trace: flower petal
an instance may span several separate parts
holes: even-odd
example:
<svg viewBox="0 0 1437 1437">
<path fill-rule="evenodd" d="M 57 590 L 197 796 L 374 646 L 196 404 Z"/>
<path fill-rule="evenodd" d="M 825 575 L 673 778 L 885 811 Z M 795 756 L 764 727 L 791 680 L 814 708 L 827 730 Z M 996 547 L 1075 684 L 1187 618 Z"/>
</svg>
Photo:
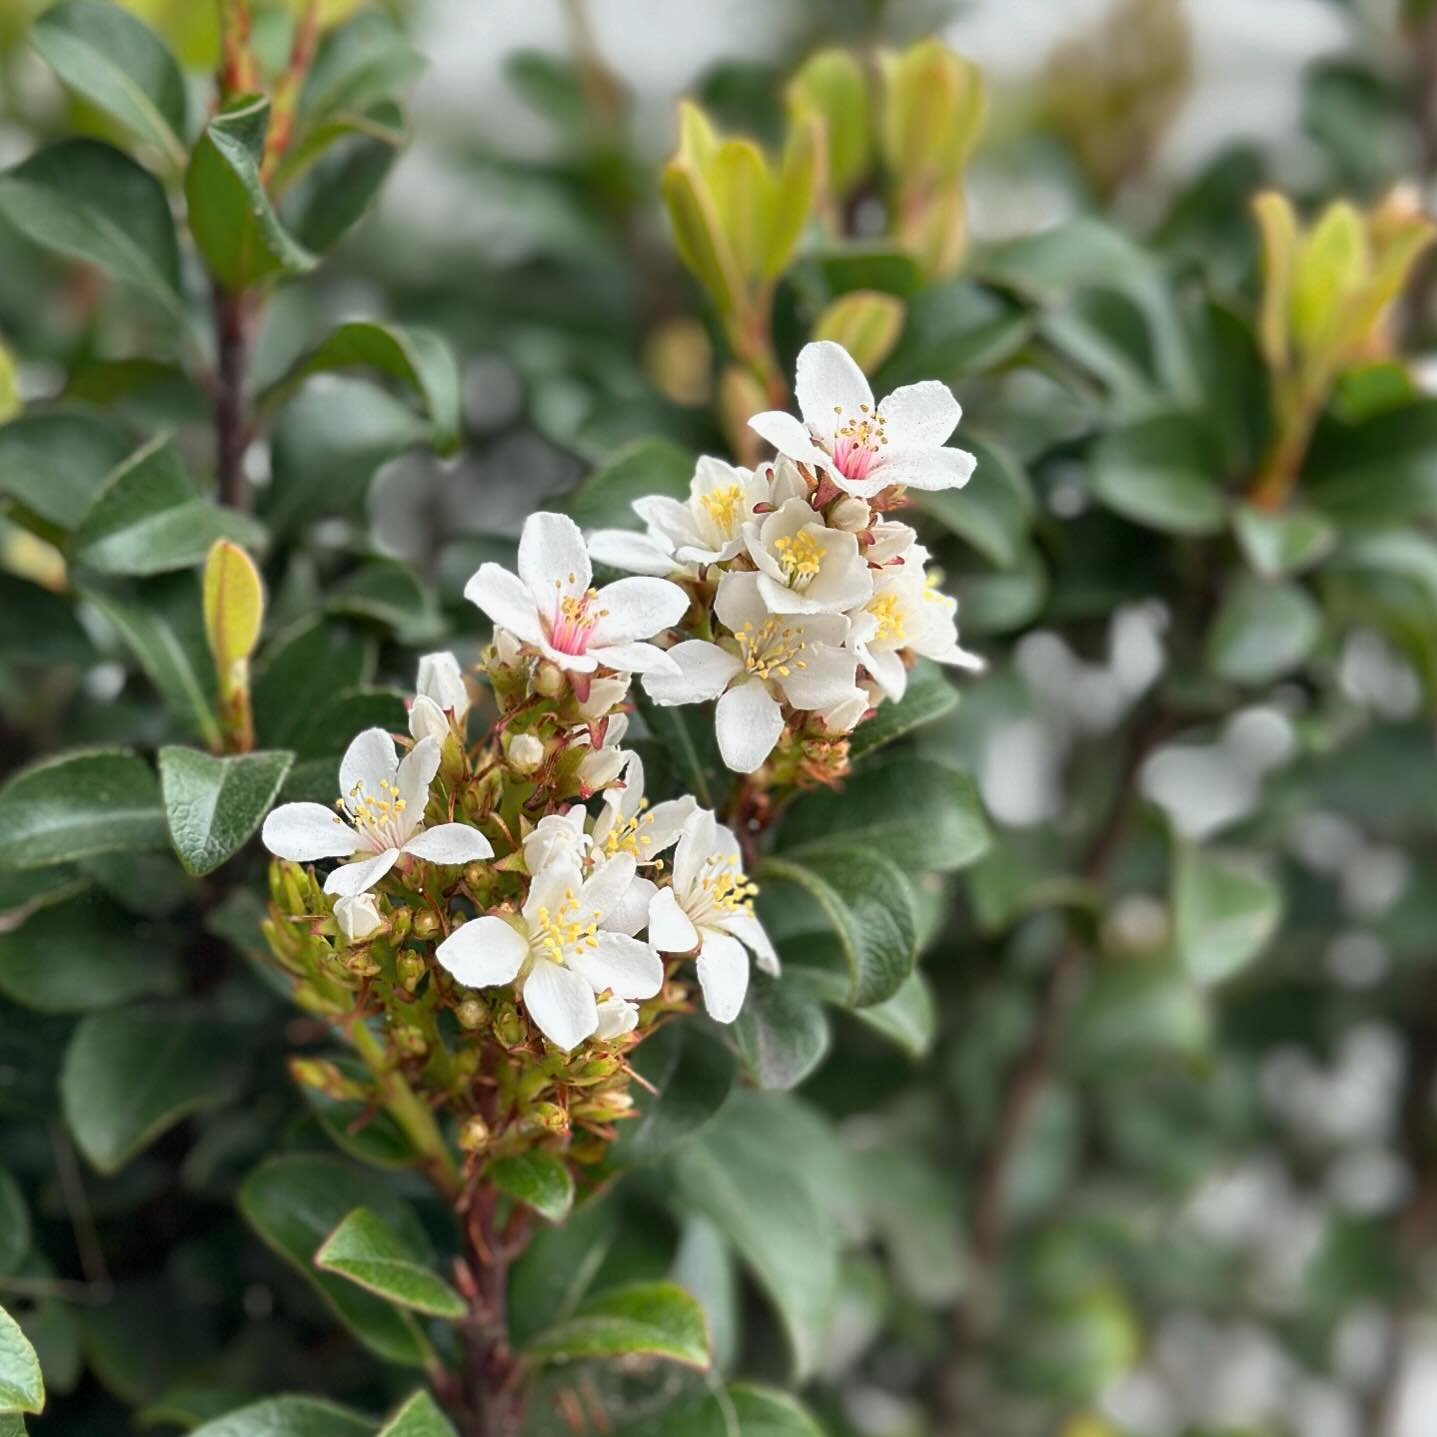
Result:
<svg viewBox="0 0 1437 1437">
<path fill-rule="evenodd" d="M 335 868 L 323 885 L 325 893 L 342 896 L 354 896 L 371 888 L 388 873 L 400 856 L 399 848 L 389 848 L 375 855 Z"/>
<path fill-rule="evenodd" d="M 494 563 L 486 563 L 467 581 L 463 596 L 485 613 L 495 626 L 510 632 L 523 643 L 539 645 L 544 637 L 535 600 L 521 580 L 513 573 Z"/>
<path fill-rule="evenodd" d="M 648 643 L 630 642 L 589 648 L 589 657 L 592 661 L 591 666 L 602 665 L 623 673 L 672 673 L 674 666 L 666 651 Z"/>
<path fill-rule="evenodd" d="M 434 699 L 420 693 L 414 699 L 409 712 L 409 728 L 411 736 L 417 740 L 432 737 L 442 743 L 451 731 L 450 720 Z"/>
<path fill-rule="evenodd" d="M 880 480 L 882 486 L 902 485 L 915 490 L 934 491 L 960 488 L 967 484 L 976 466 L 976 457 L 966 451 L 945 447 L 926 450 L 910 450 L 891 453 L 871 471 L 871 476 Z"/>
<path fill-rule="evenodd" d="M 638 1023 L 638 1009 L 633 1003 L 617 998 L 608 998 L 597 1003 L 598 1025 L 592 1037 L 601 1041 L 610 1041 L 634 1030 Z"/>
<path fill-rule="evenodd" d="M 650 904 L 648 918 L 649 942 L 661 952 L 686 953 L 693 951 L 699 945 L 699 934 L 691 921 L 678 903 L 673 888 L 658 890 Z"/>
<path fill-rule="evenodd" d="M 617 932 L 602 930 L 597 934 L 595 946 L 583 949 L 572 957 L 570 966 L 587 981 L 596 993 L 608 990 L 618 997 L 641 999 L 655 996 L 663 985 L 664 964 L 648 943 Z"/>
<path fill-rule="evenodd" d="M 722 693 L 742 665 L 737 657 L 714 644 L 701 640 L 686 640 L 666 652 L 675 665 L 676 672 L 652 672 L 643 677 L 643 687 L 656 704 L 667 706 L 709 701 Z"/>
<path fill-rule="evenodd" d="M 713 929 L 704 931 L 702 949 L 696 966 L 707 1012 L 718 1023 L 730 1023 L 736 1018 L 742 1006 L 749 982 L 749 960 L 745 948 L 734 938 Z"/>
<path fill-rule="evenodd" d="M 358 895 L 338 898 L 334 903 L 333 912 L 336 924 L 345 940 L 351 944 L 363 942 L 385 926 L 385 921 L 372 894 L 363 893 Z"/>
<path fill-rule="evenodd" d="M 961 418 L 961 407 L 947 385 L 938 380 L 928 380 L 897 388 L 878 405 L 878 415 L 884 422 L 887 439 L 892 450 L 921 449 L 945 445 Z"/>
<path fill-rule="evenodd" d="M 556 594 L 581 595 L 589 588 L 592 576 L 590 558 L 578 525 L 566 515 L 545 511 L 530 514 L 524 525 L 518 551 L 518 574 L 541 610 L 546 613 L 552 611 Z"/>
<path fill-rule="evenodd" d="M 470 698 L 459 663 L 451 651 L 439 651 L 421 656 L 417 668 L 416 694 L 430 699 L 443 711 L 450 711 L 461 720 L 470 708 Z"/>
<path fill-rule="evenodd" d="M 718 844 L 718 826 L 714 813 L 705 809 L 697 809 L 687 821 L 675 855 L 673 874 L 673 882 L 677 894 L 686 896 L 690 893 L 705 861 L 714 854 Z"/>
<path fill-rule="evenodd" d="M 784 695 L 795 708 L 822 711 L 844 700 L 855 686 L 856 657 L 852 651 L 825 644 L 809 645 L 805 653 L 806 667 L 800 670 L 793 665 L 788 676 L 779 680 Z"/>
<path fill-rule="evenodd" d="M 753 914 L 740 912 L 727 915 L 718 921 L 718 926 L 741 942 L 753 952 L 760 968 L 766 973 L 776 976 L 781 972 L 778 956 L 762 925 Z"/>
<path fill-rule="evenodd" d="M 419 740 L 399 764 L 397 778 L 398 796 L 406 805 L 400 817 L 413 828 L 422 823 L 430 786 L 438 770 L 442 751 L 441 742 L 432 735 Z"/>
<path fill-rule="evenodd" d="M 358 836 L 333 809 L 311 801 L 281 805 L 265 818 L 261 837 L 267 849 L 278 857 L 297 862 L 306 862 L 335 857 L 350 857 L 364 846 Z"/>
<path fill-rule="evenodd" d="M 858 419 L 863 405 L 872 411 L 874 404 L 872 391 L 861 369 L 845 349 L 834 341 L 816 341 L 805 346 L 797 357 L 795 394 L 804 422 L 815 434 L 828 435 L 834 432 L 838 406 L 844 411 L 843 422 Z"/>
<path fill-rule="evenodd" d="M 721 579 L 715 598 L 715 612 L 721 623 L 732 632 L 739 632 L 747 622 L 759 628 L 769 614 L 758 587 L 758 574 L 751 572 L 729 572 Z"/>
<path fill-rule="evenodd" d="M 635 877 L 617 904 L 606 914 L 602 925 L 606 930 L 635 937 L 648 923 L 648 910 L 653 897 L 657 891 L 655 884 L 647 878 Z"/>
<path fill-rule="evenodd" d="M 587 539 L 587 546 L 593 560 L 614 569 L 662 578 L 674 572 L 678 565 L 670 549 L 650 535 L 621 529 L 605 529 L 590 532 Z"/>
<path fill-rule="evenodd" d="M 760 767 L 772 752 L 784 728 L 784 722 L 780 708 L 761 681 L 751 680 L 728 690 L 718 701 L 715 714 L 717 741 L 725 764 L 736 773 L 752 773 Z"/>
<path fill-rule="evenodd" d="M 793 416 L 781 411 L 770 411 L 751 416 L 748 426 L 776 450 L 778 454 L 800 463 L 820 466 L 826 462 L 826 456 L 814 445 L 804 424 Z"/>
<path fill-rule="evenodd" d="M 403 846 L 403 851 L 428 862 L 446 865 L 459 865 L 493 857 L 493 849 L 488 839 L 477 829 L 465 823 L 450 822 L 423 829 L 413 835 Z"/>
<path fill-rule="evenodd" d="M 673 545 L 696 542 L 698 537 L 689 506 L 667 495 L 651 495 L 634 500 L 632 506 L 634 513 L 662 539 Z"/>
<path fill-rule="evenodd" d="M 591 645 L 604 647 L 651 638 L 679 623 L 690 606 L 690 597 L 681 587 L 664 579 L 640 576 L 621 579 L 603 587 L 594 598 L 594 610 L 599 616 L 592 632 Z"/>
<path fill-rule="evenodd" d="M 532 926 L 541 907 L 554 913 L 561 905 L 567 895 L 577 895 L 583 882 L 577 863 L 573 857 L 563 854 L 546 865 L 532 878 L 529 893 L 522 907 L 522 916 Z"/>
<path fill-rule="evenodd" d="M 643 846 L 643 857 L 646 862 L 661 854 L 676 842 L 689 818 L 696 809 L 696 800 L 689 794 L 677 799 L 664 801 L 652 807 L 647 813 L 641 831 L 641 836 L 648 840 Z"/>
<path fill-rule="evenodd" d="M 497 916 L 487 915 L 471 919 L 440 943 L 435 951 L 435 957 L 457 981 L 468 987 L 479 988 L 509 984 L 517 976 L 528 954 L 528 941 L 512 926 Z"/>
<path fill-rule="evenodd" d="M 358 789 L 371 800 L 385 799 L 384 785 L 393 785 L 397 782 L 398 765 L 394 740 L 383 728 L 374 727 L 361 732 L 349 745 L 341 761 L 339 777 L 341 797 L 347 804 Z"/>
<path fill-rule="evenodd" d="M 578 900 L 585 917 L 591 912 L 597 912 L 602 917 L 618 906 L 636 875 L 637 865 L 633 855 L 620 853 L 599 864 L 585 881 L 578 893 Z"/>
<path fill-rule="evenodd" d="M 523 984 L 522 997 L 529 1015 L 552 1044 L 568 1052 L 596 1031 L 598 1023 L 597 1006 L 592 988 L 582 976 L 546 959 L 538 959 Z"/>
</svg>

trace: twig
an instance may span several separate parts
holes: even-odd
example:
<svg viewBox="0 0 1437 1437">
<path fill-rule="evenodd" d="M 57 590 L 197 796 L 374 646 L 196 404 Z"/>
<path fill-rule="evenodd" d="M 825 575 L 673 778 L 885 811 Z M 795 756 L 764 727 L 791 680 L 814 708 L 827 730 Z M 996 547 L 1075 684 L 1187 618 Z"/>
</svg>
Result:
<svg viewBox="0 0 1437 1437">
<path fill-rule="evenodd" d="M 217 492 L 220 503 L 227 507 L 241 510 L 249 507 L 243 465 L 248 438 L 244 391 L 246 379 L 249 317 L 244 295 L 229 292 L 216 282 L 214 289 L 214 308 L 217 364 L 214 379 L 214 422 L 216 441 Z"/>
</svg>

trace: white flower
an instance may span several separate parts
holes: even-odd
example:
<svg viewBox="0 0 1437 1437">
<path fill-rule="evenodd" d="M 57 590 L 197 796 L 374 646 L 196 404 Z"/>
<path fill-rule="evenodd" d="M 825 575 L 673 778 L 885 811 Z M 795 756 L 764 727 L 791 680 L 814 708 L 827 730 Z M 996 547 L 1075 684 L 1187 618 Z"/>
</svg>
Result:
<svg viewBox="0 0 1437 1437">
<path fill-rule="evenodd" d="M 768 609 L 773 614 L 841 613 L 863 602 L 872 593 L 873 581 L 855 533 L 828 527 L 804 499 L 791 499 L 773 512 L 744 525 L 744 538 L 748 552 L 759 569 L 758 589 Z"/>
<path fill-rule="evenodd" d="M 638 1026 L 639 1010 L 634 1003 L 619 998 L 609 997 L 597 1001 L 598 1024 L 592 1036 L 598 1041 L 611 1041 L 634 1030 Z"/>
<path fill-rule="evenodd" d="M 507 756 L 510 766 L 519 774 L 531 774 L 536 772 L 545 759 L 546 752 L 544 744 L 536 735 L 529 733 L 517 733 L 508 742 Z"/>
<path fill-rule="evenodd" d="M 517 983 L 528 1013 L 550 1042 L 570 1051 L 598 1030 L 599 1014 L 595 995 L 606 992 L 619 999 L 640 999 L 654 996 L 663 984 L 664 966 L 649 944 L 603 927 L 606 916 L 623 898 L 635 873 L 634 859 L 626 853 L 605 862 L 584 880 L 576 863 L 558 860 L 534 876 L 519 926 L 492 915 L 478 917 L 461 926 L 438 946 L 436 957 L 460 983 L 477 988 Z"/>
<path fill-rule="evenodd" d="M 594 731 L 589 725 L 572 730 L 572 738 L 576 746 L 589 749 L 579 761 L 577 776 L 585 795 L 593 794 L 617 780 L 629 756 L 619 745 L 626 734 L 629 726 L 628 714 L 612 714 L 601 726 L 598 743 L 594 744 Z"/>
<path fill-rule="evenodd" d="M 749 981 L 748 948 L 766 973 L 779 973 L 777 953 L 753 911 L 752 899 L 757 890 L 742 871 L 739 847 L 733 832 L 717 822 L 711 811 L 699 810 L 686 822 L 675 856 L 672 886 L 658 890 L 650 906 L 649 941 L 663 953 L 698 953 L 697 970 L 707 1011 L 718 1023 L 732 1022 L 740 1010 Z"/>
<path fill-rule="evenodd" d="M 585 830 L 586 814 L 582 807 L 576 805 L 563 814 L 552 814 L 542 817 L 531 833 L 524 838 L 522 848 L 525 864 L 531 874 L 535 874 L 561 861 L 582 865 L 590 848 L 590 839 Z"/>
<path fill-rule="evenodd" d="M 376 900 L 370 892 L 352 896 L 340 897 L 335 902 L 333 911 L 336 922 L 342 936 L 351 944 L 363 942 L 385 926 L 385 920 L 379 911 Z"/>
<path fill-rule="evenodd" d="M 416 739 L 432 736 L 443 742 L 450 734 L 453 723 L 462 723 L 470 707 L 470 697 L 457 660 L 451 652 L 441 651 L 422 656 L 419 661 L 416 685 L 416 696 L 410 709 L 409 724 L 411 735 Z"/>
<path fill-rule="evenodd" d="M 655 702 L 667 706 L 717 699 L 716 730 L 720 751 L 728 768 L 745 773 L 753 772 L 768 758 L 784 729 L 782 702 L 800 710 L 824 711 L 853 697 L 857 658 L 841 647 L 849 629 L 847 619 L 831 614 L 776 616 L 769 614 L 758 588 L 759 576 L 748 571 L 725 574 L 715 599 L 717 617 L 735 635 L 732 649 L 700 640 L 683 641 L 669 652 L 679 672 L 645 675 L 644 685 Z"/>
<path fill-rule="evenodd" d="M 845 349 L 829 340 L 807 344 L 798 356 L 795 390 L 803 422 L 777 410 L 754 415 L 749 425 L 784 456 L 827 473 L 836 487 L 858 497 L 869 497 L 894 484 L 932 491 L 963 486 L 971 476 L 976 461 L 971 454 L 945 446 L 961 416 L 961 408 L 946 385 L 931 380 L 899 388 L 876 405 L 866 377 Z"/>
<path fill-rule="evenodd" d="M 464 594 L 496 623 L 561 667 L 579 674 L 592 673 L 600 664 L 624 672 L 643 672 L 671 667 L 664 651 L 644 641 L 676 624 L 690 605 L 688 595 L 677 585 L 652 577 L 627 577 L 596 591 L 590 587 L 593 568 L 579 528 L 566 516 L 540 511 L 526 520 L 518 551 L 518 576 L 493 563 L 484 564 L 467 583 Z"/>
<path fill-rule="evenodd" d="M 354 738 L 340 765 L 341 798 L 338 812 L 315 802 L 290 803 L 277 808 L 265 820 L 261 838 L 270 852 L 297 863 L 339 857 L 359 860 L 336 868 L 325 881 L 324 892 L 347 896 L 362 894 L 383 878 L 404 853 L 431 863 L 457 865 L 493 856 L 491 844 L 478 829 L 456 821 L 423 828 L 428 790 L 440 763 L 441 743 L 432 737 L 419 740 L 401 763 L 397 761 L 394 740 L 383 729 L 371 728 Z"/>
<path fill-rule="evenodd" d="M 613 677 L 598 678 L 591 683 L 589 693 L 577 706 L 579 714 L 587 721 L 592 722 L 617 709 L 629 695 L 630 675 L 623 674 Z"/>
<path fill-rule="evenodd" d="M 905 694 L 908 673 L 900 653 L 906 650 L 940 662 L 977 670 L 985 667 L 982 659 L 959 646 L 955 617 L 958 601 L 936 589 L 924 571 L 927 554 L 921 545 L 910 548 L 906 562 L 877 571 L 873 595 L 863 608 L 850 616 L 849 646 L 890 699 L 897 701 Z"/>
<path fill-rule="evenodd" d="M 872 565 L 880 566 L 904 555 L 917 538 L 916 531 L 911 527 L 900 522 L 885 520 L 874 523 L 869 530 L 870 541 L 864 552 L 865 559 Z"/>
</svg>

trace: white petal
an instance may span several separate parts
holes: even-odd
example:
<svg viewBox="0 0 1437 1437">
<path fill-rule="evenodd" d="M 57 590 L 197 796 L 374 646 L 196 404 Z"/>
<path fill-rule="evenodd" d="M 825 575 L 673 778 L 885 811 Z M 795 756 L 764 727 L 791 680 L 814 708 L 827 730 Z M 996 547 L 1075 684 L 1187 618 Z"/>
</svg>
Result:
<svg viewBox="0 0 1437 1437">
<path fill-rule="evenodd" d="M 783 731 L 784 721 L 779 707 L 762 682 L 751 680 L 728 690 L 717 702 L 715 717 L 718 745 L 725 764 L 736 773 L 752 773 L 760 767 L 772 752 Z"/>
<path fill-rule="evenodd" d="M 621 579 L 602 588 L 596 595 L 593 607 L 599 616 L 592 632 L 591 645 L 604 647 L 652 638 L 678 623 L 690 607 L 690 597 L 683 588 L 664 579 L 640 576 Z"/>
<path fill-rule="evenodd" d="M 617 904 L 604 916 L 603 927 L 610 931 L 635 937 L 647 925 L 649 906 L 657 890 L 653 882 L 643 877 L 635 877 Z"/>
<path fill-rule="evenodd" d="M 651 901 L 648 918 L 649 941 L 660 952 L 689 953 L 698 946 L 699 936 L 693 924 L 677 902 L 672 888 L 659 889 Z"/>
<path fill-rule="evenodd" d="M 758 587 L 758 574 L 750 572 L 728 572 L 721 580 L 715 598 L 715 612 L 721 623 L 732 632 L 739 632 L 747 622 L 758 628 L 768 616 L 768 611 Z"/>
<path fill-rule="evenodd" d="M 476 988 L 496 986 L 512 982 L 519 972 L 528 954 L 528 944 L 524 936 L 498 916 L 487 915 L 472 919 L 464 924 L 438 945 L 434 956 L 464 986 Z"/>
<path fill-rule="evenodd" d="M 574 1049 L 595 1031 L 599 1022 L 593 989 L 580 975 L 546 959 L 538 959 L 523 984 L 522 996 L 529 1015 L 552 1044 L 567 1051 Z"/>
<path fill-rule="evenodd" d="M 538 873 L 559 862 L 576 866 L 588 849 L 588 839 L 585 833 L 585 812 L 582 807 L 575 806 L 566 813 L 546 815 L 523 841 L 522 849 L 525 863 L 531 873 Z"/>
<path fill-rule="evenodd" d="M 649 535 L 628 530 L 606 529 L 591 532 L 587 538 L 588 551 L 595 562 L 618 570 L 662 578 L 674 572 L 677 566 L 671 550 Z"/>
<path fill-rule="evenodd" d="M 780 686 L 789 702 L 798 709 L 822 711 L 846 699 L 855 685 L 856 661 L 852 651 L 825 644 L 808 646 L 804 655 L 807 666 L 802 670 L 791 666 L 789 677 L 779 679 Z"/>
<path fill-rule="evenodd" d="M 861 418 L 861 406 L 867 405 L 871 412 L 874 404 L 871 388 L 861 369 L 842 346 L 832 341 L 818 341 L 806 345 L 797 356 L 795 394 L 804 421 L 813 432 L 825 435 L 834 433 L 837 407 L 843 408 L 843 422 Z"/>
<path fill-rule="evenodd" d="M 553 913 L 562 905 L 567 895 L 577 895 L 583 882 L 577 863 L 572 857 L 560 856 L 534 875 L 522 911 L 525 921 L 532 926 L 541 907 Z"/>
<path fill-rule="evenodd" d="M 425 695 L 421 694 L 416 696 L 411 706 L 409 716 L 409 730 L 414 739 L 434 738 L 441 743 L 450 735 L 451 727 L 449 718 L 436 702 Z"/>
<path fill-rule="evenodd" d="M 664 965 L 649 944 L 620 933 L 604 930 L 598 933 L 594 947 L 581 950 L 571 958 L 571 967 L 587 981 L 596 993 L 611 990 L 617 997 L 642 999 L 654 996 L 663 987 Z"/>
<path fill-rule="evenodd" d="M 732 678 L 742 667 L 740 660 L 729 652 L 703 640 L 686 640 L 666 652 L 676 667 L 675 673 L 657 672 L 644 675 L 643 688 L 658 705 L 667 706 L 709 701 L 722 693 Z"/>
<path fill-rule="evenodd" d="M 673 881 L 679 895 L 689 894 L 705 861 L 714 854 L 719 842 L 717 821 L 713 812 L 697 808 L 687 821 L 675 855 Z"/>
<path fill-rule="evenodd" d="M 297 862 L 309 862 L 330 857 L 349 857 L 363 847 L 358 835 L 341 819 L 334 809 L 311 801 L 281 805 L 265 818 L 261 837 L 267 849 L 278 857 Z"/>
<path fill-rule="evenodd" d="M 459 663 L 452 652 L 440 651 L 422 656 L 418 662 L 416 694 L 431 699 L 441 710 L 451 712 L 460 720 L 466 715 L 470 706 L 470 698 Z"/>
<path fill-rule="evenodd" d="M 597 912 L 601 918 L 619 905 L 636 874 L 637 864 L 632 855 L 621 852 L 598 865 L 579 891 L 577 900 L 586 917 L 589 912 Z"/>
<path fill-rule="evenodd" d="M 361 732 L 348 746 L 340 765 L 340 797 L 348 803 L 358 788 L 372 801 L 386 797 L 383 785 L 394 785 L 397 779 L 398 767 L 395 745 L 391 736 L 383 728 L 374 727 Z"/>
<path fill-rule="evenodd" d="M 620 998 L 608 998 L 597 1003 L 598 1025 L 592 1037 L 601 1041 L 610 1041 L 634 1030 L 638 1023 L 638 1009 L 636 1005 Z"/>
<path fill-rule="evenodd" d="M 419 740 L 399 764 L 397 778 L 398 795 L 406 804 L 402 817 L 413 828 L 422 822 L 424 810 L 427 805 L 429 789 L 438 769 L 442 752 L 441 742 L 432 735 Z"/>
<path fill-rule="evenodd" d="M 341 897 L 336 900 L 333 909 L 335 920 L 342 936 L 350 943 L 363 942 L 384 926 L 385 921 L 372 894 L 363 893 L 356 896 Z"/>
<path fill-rule="evenodd" d="M 651 495 L 633 501 L 632 509 L 658 537 L 676 547 L 679 543 L 694 543 L 698 537 L 689 506 L 667 495 Z"/>
<path fill-rule="evenodd" d="M 971 453 L 953 448 L 942 447 L 929 450 L 911 450 L 889 454 L 870 471 L 871 477 L 878 478 L 883 486 L 902 485 L 912 489 L 931 491 L 961 488 L 968 483 L 976 466 L 976 458 Z"/>
<path fill-rule="evenodd" d="M 591 647 L 589 651 L 590 667 L 600 664 L 623 673 L 658 674 L 673 673 L 674 665 L 667 652 L 652 644 L 639 642 L 629 642 L 599 647 Z"/>
<path fill-rule="evenodd" d="M 886 696 L 893 701 L 900 701 L 906 692 L 907 670 L 899 654 L 892 651 L 870 651 L 863 656 L 864 666 L 883 690 Z"/>
<path fill-rule="evenodd" d="M 589 556 L 580 529 L 569 516 L 545 511 L 530 514 L 524 525 L 518 551 L 518 573 L 543 612 L 552 612 L 556 594 L 581 595 L 589 588 L 592 574 Z"/>
<path fill-rule="evenodd" d="M 486 563 L 467 581 L 463 596 L 485 613 L 496 627 L 509 631 L 523 643 L 536 645 L 543 641 L 543 632 L 535 600 L 521 580 L 514 574 L 495 563 Z"/>
<path fill-rule="evenodd" d="M 703 935 L 703 946 L 696 966 L 707 1012 L 716 1022 L 729 1023 L 736 1018 L 741 1008 L 749 982 L 749 960 L 746 950 L 736 939 L 709 928 Z"/>
<path fill-rule="evenodd" d="M 945 445 L 961 418 L 961 408 L 948 386 L 937 380 L 928 380 L 897 388 L 879 404 L 878 413 L 884 424 L 889 445 L 892 450 L 919 449 Z"/>
<path fill-rule="evenodd" d="M 493 849 L 488 839 L 477 829 L 465 823 L 450 822 L 423 829 L 413 835 L 403 847 L 403 851 L 428 862 L 446 865 L 459 865 L 493 857 Z"/>
<path fill-rule="evenodd" d="M 804 424 L 791 415 L 781 411 L 768 411 L 753 416 L 748 420 L 749 427 L 774 448 L 779 455 L 800 463 L 822 466 L 827 457 L 814 445 Z"/>
<path fill-rule="evenodd" d="M 737 938 L 754 953 L 759 966 L 764 972 L 777 976 L 780 970 L 778 956 L 762 925 L 754 915 L 741 912 L 727 915 L 717 923 L 728 933 Z"/>
<path fill-rule="evenodd" d="M 353 896 L 370 889 L 388 873 L 400 856 L 399 848 L 390 848 L 370 857 L 338 867 L 329 875 L 323 886 L 325 892 L 332 895 Z"/>
<path fill-rule="evenodd" d="M 640 835 L 649 841 L 643 845 L 643 855 L 646 862 L 662 853 L 677 841 L 686 823 L 696 808 L 696 800 L 689 794 L 680 798 L 659 803 L 649 810 Z"/>
</svg>

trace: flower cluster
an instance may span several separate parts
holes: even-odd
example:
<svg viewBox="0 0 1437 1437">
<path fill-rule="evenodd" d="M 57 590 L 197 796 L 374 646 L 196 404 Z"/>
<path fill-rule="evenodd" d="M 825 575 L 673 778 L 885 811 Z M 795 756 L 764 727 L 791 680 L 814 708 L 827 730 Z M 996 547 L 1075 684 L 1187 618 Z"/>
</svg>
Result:
<svg viewBox="0 0 1437 1437">
<path fill-rule="evenodd" d="M 882 700 L 903 698 L 910 665 L 917 656 L 971 668 L 982 663 L 958 644 L 955 601 L 937 590 L 925 550 L 910 526 L 884 517 L 902 502 L 902 490 L 958 488 L 972 475 L 973 456 L 945 446 L 962 412 L 948 388 L 935 380 L 902 387 L 877 404 L 862 371 L 840 345 L 817 341 L 798 356 L 796 392 L 802 420 L 778 411 L 756 415 L 750 425 L 779 452 L 776 461 L 748 471 L 709 457 L 700 460 L 686 500 L 652 495 L 633 504 L 645 531 L 601 530 L 590 536 L 586 558 L 682 587 L 687 599 L 681 627 L 686 636 L 643 669 L 643 688 L 661 706 L 716 701 L 716 731 L 722 759 L 734 771 L 751 775 L 769 764 L 776 783 L 841 775 L 846 755 L 840 739 Z M 500 607 L 475 594 L 495 622 L 510 626 Z"/>
</svg>

